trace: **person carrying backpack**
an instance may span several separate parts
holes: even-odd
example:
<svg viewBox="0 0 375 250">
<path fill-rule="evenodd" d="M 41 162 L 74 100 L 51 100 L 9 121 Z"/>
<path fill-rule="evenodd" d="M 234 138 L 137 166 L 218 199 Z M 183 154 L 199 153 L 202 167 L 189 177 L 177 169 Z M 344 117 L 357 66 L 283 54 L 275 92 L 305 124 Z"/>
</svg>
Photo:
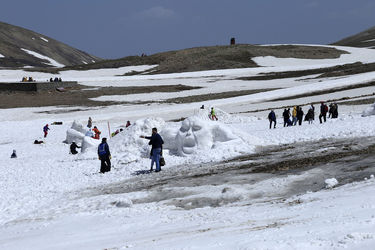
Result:
<svg viewBox="0 0 375 250">
<path fill-rule="evenodd" d="M 101 159 L 101 164 L 100 173 L 102 173 L 109 172 L 111 169 L 111 161 L 110 163 L 111 156 L 108 144 L 107 143 L 107 138 L 102 138 L 102 142 L 101 143 L 98 147 L 98 156 L 100 161 Z"/>
<path fill-rule="evenodd" d="M 322 117 L 325 123 L 326 121 L 326 117 L 328 110 L 328 106 L 323 102 L 321 102 L 320 111 L 319 119 L 321 124 L 322 122 Z"/>
<path fill-rule="evenodd" d="M 271 111 L 268 116 L 268 117 L 270 124 L 270 130 L 272 127 L 272 123 L 274 123 L 274 128 L 276 128 L 276 116 L 274 111 L 272 109 Z"/>
</svg>

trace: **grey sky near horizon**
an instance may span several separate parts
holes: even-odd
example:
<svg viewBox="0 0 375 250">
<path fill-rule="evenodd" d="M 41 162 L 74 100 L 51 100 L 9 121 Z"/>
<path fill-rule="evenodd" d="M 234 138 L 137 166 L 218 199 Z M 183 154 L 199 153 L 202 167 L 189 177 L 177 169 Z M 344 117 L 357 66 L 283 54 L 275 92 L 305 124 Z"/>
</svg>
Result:
<svg viewBox="0 0 375 250">
<path fill-rule="evenodd" d="M 200 46 L 223 45 L 229 44 L 230 37 L 235 37 L 237 43 L 265 44 L 274 43 L 289 43 L 328 44 L 367 29 L 375 25 L 375 1 L 371 0 L 262 0 L 160 0 L 139 0 L 135 1 L 119 0 L 1 0 L 0 15 L 0 21 L 27 28 L 60 41 L 91 54 L 104 58 L 118 58 L 130 55 L 150 54 L 166 51 Z"/>
</svg>

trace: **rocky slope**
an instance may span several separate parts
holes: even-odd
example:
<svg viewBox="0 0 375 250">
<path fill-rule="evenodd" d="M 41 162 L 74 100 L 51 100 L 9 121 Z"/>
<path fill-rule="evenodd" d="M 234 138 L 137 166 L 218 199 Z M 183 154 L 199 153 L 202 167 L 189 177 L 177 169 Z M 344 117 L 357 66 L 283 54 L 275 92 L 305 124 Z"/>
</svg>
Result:
<svg viewBox="0 0 375 250">
<path fill-rule="evenodd" d="M 16 26 L 1 22 L 0 23 L 0 67 L 23 67 L 27 66 L 40 67 L 58 67 L 89 63 L 97 62 L 101 59 L 74 48 L 41 34 Z"/>
</svg>

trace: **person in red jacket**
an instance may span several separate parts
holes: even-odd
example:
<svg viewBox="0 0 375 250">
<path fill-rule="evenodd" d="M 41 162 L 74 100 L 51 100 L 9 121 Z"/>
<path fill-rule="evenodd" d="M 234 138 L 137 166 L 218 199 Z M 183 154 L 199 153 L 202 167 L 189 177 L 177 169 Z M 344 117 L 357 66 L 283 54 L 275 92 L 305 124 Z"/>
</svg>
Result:
<svg viewBox="0 0 375 250">
<path fill-rule="evenodd" d="M 44 137 L 46 138 L 48 134 L 48 130 L 50 130 L 48 126 L 48 124 L 47 124 L 43 127 Z"/>
<path fill-rule="evenodd" d="M 95 134 L 93 138 L 96 139 L 100 140 L 98 139 L 100 139 L 100 135 L 101 133 L 95 125 L 94 128 L 92 130 Z"/>
</svg>

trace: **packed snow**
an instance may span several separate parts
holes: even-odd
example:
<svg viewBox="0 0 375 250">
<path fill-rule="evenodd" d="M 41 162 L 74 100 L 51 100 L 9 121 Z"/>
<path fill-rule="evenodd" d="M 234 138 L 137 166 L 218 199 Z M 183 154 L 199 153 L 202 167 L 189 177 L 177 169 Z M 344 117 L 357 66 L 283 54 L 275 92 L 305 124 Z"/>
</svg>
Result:
<svg viewBox="0 0 375 250">
<path fill-rule="evenodd" d="M 20 49 L 22 50 L 29 54 L 34 56 L 35 57 L 40 58 L 40 59 L 49 61 L 49 63 L 48 64 L 55 67 L 62 67 L 66 66 L 62 64 L 49 57 L 43 55 L 33 51 L 22 48 Z"/>
<path fill-rule="evenodd" d="M 319 106 L 316 106 L 314 123 L 291 127 L 283 127 L 281 115 L 282 109 L 276 109 L 277 121 L 276 129 L 269 129 L 268 112 L 240 113 L 252 109 L 271 108 L 297 104 L 300 98 L 277 102 L 268 102 L 275 98 L 288 97 L 320 90 L 330 90 L 373 81 L 375 77 L 374 72 L 332 79 L 315 79 L 303 81 L 295 78 L 247 83 L 235 78 L 286 69 L 314 68 L 324 62 L 303 60 L 296 66 L 284 60 L 264 59 L 272 61 L 266 67 L 146 76 L 122 76 L 127 72 L 151 69 L 154 65 L 83 71 L 64 71 L 59 74 L 65 80 L 77 80 L 83 85 L 99 87 L 108 86 L 150 86 L 183 84 L 203 88 L 179 93 L 149 93 L 137 98 L 133 95 L 119 96 L 111 100 L 145 100 L 151 103 L 88 107 L 48 107 L 0 109 L 0 130 L 5 131 L 0 139 L 0 153 L 3 163 L 0 167 L 0 249 L 253 249 L 371 249 L 375 244 L 375 220 L 374 203 L 375 179 L 369 174 L 367 180 L 345 184 L 336 176 L 322 173 L 319 182 L 322 190 L 279 198 L 291 188 L 290 183 L 303 183 L 315 169 L 301 173 L 293 172 L 287 175 L 258 173 L 259 181 L 255 183 L 241 176 L 235 177 L 237 184 L 223 182 L 218 186 L 186 180 L 193 173 L 205 175 L 204 169 L 214 172 L 217 165 L 229 166 L 236 170 L 233 158 L 255 154 L 260 148 L 323 140 L 346 139 L 375 136 L 374 105 L 348 107 L 339 105 L 339 119 L 329 119 L 323 124 L 318 123 Z M 162 104 L 151 101 L 195 94 L 206 94 L 217 87 L 216 91 L 279 88 L 262 93 L 195 103 Z M 148 174 L 150 149 L 148 141 L 139 137 L 150 135 L 152 127 L 157 127 L 165 142 L 163 153 L 166 163 L 162 172 Z M 98 174 L 100 163 L 97 157 L 97 145 L 101 142 L 92 138 L 86 125 L 89 116 L 93 118 L 93 124 L 100 129 L 102 137 L 107 137 L 112 156 L 113 169 L 108 173 Z M 350 51 L 350 55 L 332 60 L 326 64 L 340 64 L 355 60 L 369 61 L 368 50 L 341 48 Z M 158 187 L 140 191 L 135 188 L 146 181 L 164 182 L 171 196 Z M 26 73 L 21 70 L 0 70 L 1 80 L 19 79 Z M 374 91 L 371 87 L 343 91 L 339 96 L 358 96 Z M 69 155 L 69 144 L 74 141 L 82 147 L 77 155 Z M 63 125 L 51 125 L 48 136 L 43 139 L 42 126 L 60 120 Z M 48 79 L 51 75 L 44 73 L 26 72 L 35 79 Z M 211 107 L 215 108 L 219 121 L 214 121 L 208 118 Z M 109 133 L 120 129 L 124 130 L 111 138 Z M 180 181 L 171 185 L 175 176 L 182 176 Z M 18 158 L 9 158 L 14 149 Z M 43 144 L 33 144 L 34 140 L 43 140 Z M 125 123 L 128 119 L 133 124 L 126 128 Z M 328 93 L 315 98 L 329 97 Z M 332 147 L 320 150 L 336 150 Z M 201 103 L 206 107 L 200 110 Z"/>
<path fill-rule="evenodd" d="M 49 40 L 43 37 L 40 37 L 40 39 L 46 42 L 49 42 Z"/>
</svg>

